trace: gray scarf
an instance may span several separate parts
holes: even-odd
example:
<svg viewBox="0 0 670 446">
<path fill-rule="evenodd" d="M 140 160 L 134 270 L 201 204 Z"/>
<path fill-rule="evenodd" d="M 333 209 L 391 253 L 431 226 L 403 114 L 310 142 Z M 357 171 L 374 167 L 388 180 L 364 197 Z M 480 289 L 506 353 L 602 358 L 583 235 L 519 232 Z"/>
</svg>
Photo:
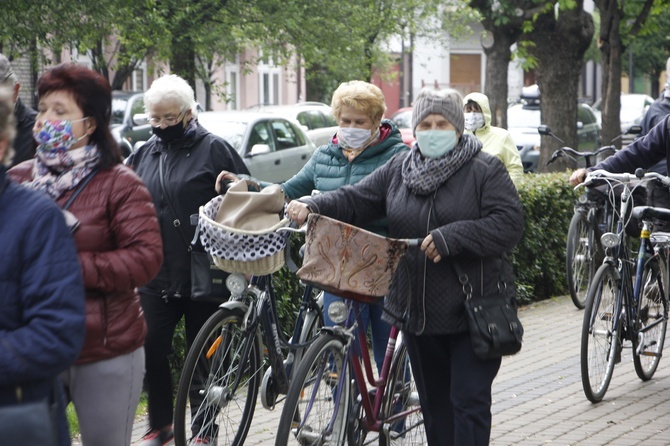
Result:
<svg viewBox="0 0 670 446">
<path fill-rule="evenodd" d="M 416 195 L 427 195 L 433 192 L 444 183 L 457 171 L 477 154 L 483 148 L 481 143 L 475 136 L 464 134 L 455 148 L 440 158 L 423 158 L 416 144 L 404 161 L 402 167 L 402 181 Z"/>
</svg>

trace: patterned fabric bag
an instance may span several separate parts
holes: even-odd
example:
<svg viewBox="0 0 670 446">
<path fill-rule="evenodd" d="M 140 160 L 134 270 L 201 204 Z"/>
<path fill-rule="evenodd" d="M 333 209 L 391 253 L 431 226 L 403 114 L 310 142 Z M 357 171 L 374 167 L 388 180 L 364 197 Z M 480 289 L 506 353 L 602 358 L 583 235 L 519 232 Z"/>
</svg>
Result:
<svg viewBox="0 0 670 446">
<path fill-rule="evenodd" d="M 400 259 L 410 245 L 407 241 L 387 238 L 345 223 L 317 214 L 310 214 L 307 222 L 306 245 L 303 263 L 297 274 L 300 279 L 318 288 L 342 297 L 365 303 L 375 303 L 387 294 L 394 273 Z"/>
</svg>

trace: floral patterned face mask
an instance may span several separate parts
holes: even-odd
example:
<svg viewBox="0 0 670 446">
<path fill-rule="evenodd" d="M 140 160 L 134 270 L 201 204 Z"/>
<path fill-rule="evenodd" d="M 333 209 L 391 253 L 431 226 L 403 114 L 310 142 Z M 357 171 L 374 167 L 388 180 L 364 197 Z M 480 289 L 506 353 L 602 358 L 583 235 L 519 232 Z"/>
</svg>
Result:
<svg viewBox="0 0 670 446">
<path fill-rule="evenodd" d="M 38 144 L 37 151 L 45 155 L 56 156 L 61 153 L 67 152 L 73 145 L 87 136 L 85 133 L 81 138 L 76 138 L 72 130 L 72 123 L 82 121 L 89 118 L 76 119 L 78 120 L 49 120 L 37 121 L 33 130 L 33 137 Z"/>
</svg>

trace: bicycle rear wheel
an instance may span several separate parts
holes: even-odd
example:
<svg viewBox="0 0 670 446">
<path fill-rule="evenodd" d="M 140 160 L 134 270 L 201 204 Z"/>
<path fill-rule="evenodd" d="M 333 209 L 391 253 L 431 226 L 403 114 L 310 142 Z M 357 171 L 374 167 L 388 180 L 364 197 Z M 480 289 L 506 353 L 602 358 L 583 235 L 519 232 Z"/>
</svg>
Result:
<svg viewBox="0 0 670 446">
<path fill-rule="evenodd" d="M 595 251 L 593 230 L 590 227 L 586 212 L 577 211 L 573 216 L 569 226 L 566 248 L 566 270 L 568 286 L 571 298 L 575 306 L 580 309 L 584 308 L 589 285 L 595 271 L 594 250 Z"/>
<path fill-rule="evenodd" d="M 242 328 L 243 311 L 239 310 L 220 309 L 210 317 L 202 327 L 188 353 L 179 383 L 175 407 L 174 429 L 176 446 L 184 446 L 192 444 L 197 439 L 217 439 L 219 445 L 242 445 L 246 437 L 254 412 L 261 377 L 260 372 L 262 367 L 260 338 L 256 330 L 250 332 Z M 243 354 L 246 345 L 249 349 L 248 355 Z"/>
<path fill-rule="evenodd" d="M 636 373 L 641 380 L 646 381 L 652 378 L 658 366 L 662 354 L 667 326 L 667 312 L 665 295 L 666 289 L 663 279 L 663 275 L 657 259 L 651 259 L 645 266 L 642 285 L 636 313 L 635 332 L 633 339 L 633 357 Z"/>
<path fill-rule="evenodd" d="M 619 286 L 617 278 L 617 271 L 610 264 L 603 264 L 596 273 L 587 298 L 583 320 L 581 340 L 581 374 L 584 393 L 589 401 L 595 403 L 601 401 L 609 386 L 617 357 L 621 353 L 618 338 L 621 327 L 614 327 L 614 323 L 619 293 Z"/>
<path fill-rule="evenodd" d="M 408 446 L 416 446 L 426 444 L 425 426 L 423 420 L 420 403 L 405 344 L 401 335 L 398 339 L 398 346 L 394 354 L 385 390 L 380 417 L 383 424 L 379 439 L 379 446 L 403 445 Z M 407 411 L 412 411 L 402 418 L 391 422 L 386 421 L 393 416 Z"/>
<path fill-rule="evenodd" d="M 340 338 L 329 333 L 322 333 L 307 350 L 291 382 L 281 415 L 275 446 L 296 445 L 344 445 L 346 437 L 346 422 L 349 408 L 351 387 L 346 358 L 347 350 Z"/>
</svg>

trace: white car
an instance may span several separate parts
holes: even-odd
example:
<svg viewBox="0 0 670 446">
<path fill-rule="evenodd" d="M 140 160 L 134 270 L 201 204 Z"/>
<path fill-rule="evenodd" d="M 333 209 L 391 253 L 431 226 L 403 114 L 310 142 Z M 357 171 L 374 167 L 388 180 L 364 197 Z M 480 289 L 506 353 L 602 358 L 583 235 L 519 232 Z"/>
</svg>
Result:
<svg viewBox="0 0 670 446">
<path fill-rule="evenodd" d="M 620 98 L 621 105 L 620 112 L 620 116 L 621 134 L 625 133 L 631 127 L 635 125 L 641 125 L 643 119 L 649 107 L 655 101 L 651 96 L 644 94 L 622 94 Z M 599 98 L 592 107 L 597 117 L 599 124 L 602 124 L 601 108 L 600 107 L 602 102 Z M 622 145 L 626 145 L 633 141 L 636 135 L 632 134 L 622 136 Z"/>
<path fill-rule="evenodd" d="M 304 102 L 291 105 L 259 105 L 249 108 L 252 110 L 273 113 L 291 120 L 298 121 L 317 147 L 328 144 L 337 131 L 338 127 L 336 122 L 332 115 L 332 110 L 330 106 L 319 102 Z"/>
<path fill-rule="evenodd" d="M 263 113 L 247 111 L 219 111 L 217 112 L 200 112 L 197 118 L 200 124 L 210 132 L 223 138 L 235 148 L 243 159 L 253 177 L 264 181 L 276 183 L 283 182 L 289 179 L 299 171 L 308 161 L 317 148 L 298 123 L 271 113 Z"/>
</svg>

